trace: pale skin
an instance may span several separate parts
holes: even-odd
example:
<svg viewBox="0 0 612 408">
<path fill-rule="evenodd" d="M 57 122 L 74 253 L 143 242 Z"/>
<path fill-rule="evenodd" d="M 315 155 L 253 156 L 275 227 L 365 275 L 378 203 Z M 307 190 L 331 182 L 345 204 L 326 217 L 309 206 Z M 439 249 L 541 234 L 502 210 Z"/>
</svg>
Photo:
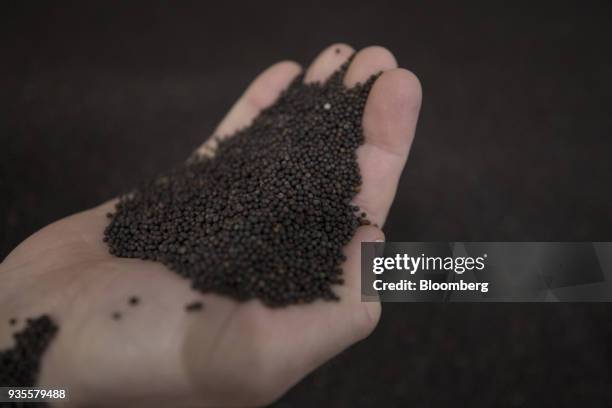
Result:
<svg viewBox="0 0 612 408">
<path fill-rule="evenodd" d="M 23 327 L 25 318 L 49 313 L 61 328 L 45 355 L 39 379 L 39 386 L 60 386 L 69 390 L 71 405 L 100 406 L 115 405 L 154 406 L 259 406 L 272 402 L 319 365 L 371 333 L 379 320 L 381 309 L 378 302 L 360 302 L 360 242 L 384 240 L 383 232 L 374 226 L 361 227 L 344 251 L 348 259 L 343 266 L 345 283 L 334 288 L 341 300 L 337 302 L 324 301 L 273 309 L 256 300 L 241 303 L 224 296 L 194 292 L 189 282 L 156 262 L 112 257 L 101 237 L 108 220 L 104 214 L 113 211 L 115 201 L 111 200 L 95 208 L 72 215 L 43 228 L 15 248 L 0 265 L 0 349 L 12 346 L 12 332 Z M 364 184 L 355 200 L 374 223 L 383 226 L 413 139 L 421 102 L 421 86 L 413 73 L 399 67 L 389 50 L 377 46 L 361 49 L 355 56 L 343 81 L 349 88 L 381 71 L 369 95 L 363 120 L 366 142 L 358 149 L 358 160 Z M 215 130 L 214 135 L 228 135 L 249 124 L 261 109 L 271 105 L 302 69 L 296 62 L 284 61 L 271 66 L 256 78 Z M 334 44 L 321 52 L 304 73 L 306 82 L 323 81 L 355 52 L 348 44 Z M 185 313 L 184 304 L 200 299 L 205 306 L 201 312 Z M 137 306 L 128 306 L 128 298 L 134 294 L 142 300 Z M 215 144 L 209 141 L 199 151 L 207 154 Z M 18 324 L 11 328 L 7 322 L 12 317 L 20 318 Z M 122 312 L 121 320 L 111 318 L 114 311 Z"/>
</svg>

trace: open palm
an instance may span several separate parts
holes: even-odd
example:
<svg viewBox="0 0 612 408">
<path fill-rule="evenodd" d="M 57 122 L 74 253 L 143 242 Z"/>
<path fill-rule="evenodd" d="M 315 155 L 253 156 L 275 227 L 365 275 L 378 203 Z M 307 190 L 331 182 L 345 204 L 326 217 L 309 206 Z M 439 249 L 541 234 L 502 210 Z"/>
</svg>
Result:
<svg viewBox="0 0 612 408">
<path fill-rule="evenodd" d="M 126 404 L 137 405 L 199 406 L 260 405 L 272 401 L 316 367 L 372 331 L 380 317 L 380 303 L 360 301 L 360 242 L 384 239 L 382 232 L 374 226 L 361 227 L 345 250 L 347 260 L 343 267 L 345 283 L 334 288 L 341 300 L 337 302 L 316 301 L 310 304 L 271 310 L 256 299 L 241 303 L 224 296 L 199 293 L 190 288 L 190 283 L 159 263 L 111 256 L 102 238 L 108 220 L 105 215 L 114 208 L 114 200 L 95 208 L 73 215 L 48 226 L 24 241 L 0 265 L 0 321 L 16 316 L 26 317 L 49 313 L 61 328 L 45 355 L 39 380 L 41 386 L 60 386 L 69 390 L 71 402 L 104 405 Z M 421 92 L 418 80 L 408 71 L 398 68 L 391 53 L 382 47 L 367 47 L 356 54 L 344 78 L 345 84 L 350 87 L 381 71 L 369 95 L 363 120 L 366 143 L 357 150 L 363 181 L 362 188 L 355 201 L 378 226 L 384 223 L 412 142 L 420 105 Z M 281 62 L 267 69 L 252 83 L 214 132 L 218 135 L 227 135 L 249 124 L 260 111 L 270 105 L 301 71 L 300 65 L 292 62 Z M 306 71 L 305 82 L 324 81 L 354 52 L 347 44 L 335 44 L 323 51 Z M 184 304 L 200 299 L 206 307 L 201 313 L 185 313 Z M 11 345 L 10 332 L 0 330 L 0 349 Z M 127 301 L 133 295 L 142 299 L 138 305 L 129 306 Z M 205 154 L 214 140 L 210 140 L 199 149 Z M 111 319 L 114 312 L 121 312 L 121 320 Z"/>
</svg>

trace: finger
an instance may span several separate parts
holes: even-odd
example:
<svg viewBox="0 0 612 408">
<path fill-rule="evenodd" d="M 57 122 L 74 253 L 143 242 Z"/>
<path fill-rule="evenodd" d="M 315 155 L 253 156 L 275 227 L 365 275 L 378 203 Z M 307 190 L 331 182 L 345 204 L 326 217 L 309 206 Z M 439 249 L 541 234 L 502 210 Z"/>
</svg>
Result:
<svg viewBox="0 0 612 408">
<path fill-rule="evenodd" d="M 328 47 L 317 56 L 306 72 L 304 80 L 305 83 L 323 82 L 329 78 L 354 52 L 354 49 L 349 45 L 341 43 L 337 43 Z"/>
<path fill-rule="evenodd" d="M 359 51 L 355 56 L 348 69 L 344 79 L 345 86 L 352 87 L 359 83 L 363 82 L 373 75 L 392 69 L 397 67 L 397 63 L 395 58 L 392 53 L 385 48 L 378 46 L 370 46 Z"/>
<path fill-rule="evenodd" d="M 408 156 L 414 135 L 421 104 L 422 93 L 420 83 L 414 74 L 404 69 L 392 69 L 382 74 L 375 82 L 370 92 L 364 112 L 363 123 L 365 142 L 357 151 L 358 161 L 362 176 L 362 188 L 353 201 L 366 212 L 369 220 L 382 226 L 395 195 L 399 179 Z"/>
<path fill-rule="evenodd" d="M 255 79 L 239 99 L 232 107 L 228 113 L 215 130 L 214 136 L 222 138 L 232 134 L 238 130 L 249 125 L 256 116 L 264 109 L 270 106 L 276 101 L 279 96 L 301 72 L 302 69 L 300 65 L 291 61 L 283 61 L 268 68 Z M 211 137 L 196 151 L 201 154 L 210 154 L 216 147 L 217 141 L 215 137 Z"/>
</svg>

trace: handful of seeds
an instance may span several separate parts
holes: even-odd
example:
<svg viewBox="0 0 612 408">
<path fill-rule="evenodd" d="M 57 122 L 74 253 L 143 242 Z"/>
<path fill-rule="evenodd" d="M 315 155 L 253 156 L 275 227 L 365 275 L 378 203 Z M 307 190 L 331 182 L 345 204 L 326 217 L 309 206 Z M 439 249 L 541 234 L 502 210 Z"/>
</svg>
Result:
<svg viewBox="0 0 612 408">
<path fill-rule="evenodd" d="M 58 331 L 58 327 L 52 319 L 48 315 L 43 315 L 36 318 L 27 319 L 25 327 L 20 331 L 14 334 L 15 344 L 11 349 L 0 350 L 0 386 L 7 387 L 30 387 L 36 384 L 42 357 L 48 346 Z M 15 319 L 11 319 L 11 325 L 14 325 Z"/>
<path fill-rule="evenodd" d="M 240 300 L 258 298 L 271 307 L 313 301 L 318 298 L 337 299 L 331 285 L 343 283 L 341 265 L 344 260 L 343 250 L 359 226 L 370 222 L 358 214 L 359 208 L 351 204 L 362 183 L 355 150 L 363 143 L 362 116 L 369 91 L 375 78 L 350 89 L 344 87 L 342 80 L 348 63 L 323 84 L 304 84 L 302 77 L 297 78 L 274 105 L 261 112 L 251 125 L 220 141 L 213 157 L 197 156 L 166 174 L 140 186 L 119 200 L 104 237 L 112 254 L 121 257 L 148 259 L 164 263 L 172 270 L 191 280 L 194 289 L 228 295 Z"/>
</svg>

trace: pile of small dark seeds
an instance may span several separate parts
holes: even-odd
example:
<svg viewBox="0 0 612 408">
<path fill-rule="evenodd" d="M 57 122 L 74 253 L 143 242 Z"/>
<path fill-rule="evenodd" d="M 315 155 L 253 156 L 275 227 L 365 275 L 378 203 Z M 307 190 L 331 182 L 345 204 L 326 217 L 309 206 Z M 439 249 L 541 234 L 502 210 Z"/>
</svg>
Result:
<svg viewBox="0 0 612 408">
<path fill-rule="evenodd" d="M 31 386 L 35 386 L 37 381 L 42 356 L 45 351 L 58 330 L 57 326 L 50 317 L 45 314 L 35 319 L 27 319 L 25 328 L 13 335 L 15 340 L 15 344 L 11 349 L 0 350 L 0 386 L 8 387 Z"/>
<path fill-rule="evenodd" d="M 193 287 L 201 291 L 225 294 L 240 300 L 258 298 L 270 306 L 309 302 L 319 298 L 337 299 L 331 285 L 342 283 L 343 249 L 360 225 L 370 223 L 351 202 L 360 188 L 361 178 L 355 150 L 363 143 L 362 116 L 368 94 L 375 77 L 351 89 L 343 87 L 342 80 L 347 68 L 347 63 L 324 84 L 303 84 L 303 78 L 296 79 L 275 104 L 261 113 L 250 126 L 220 140 L 213 157 L 196 156 L 172 171 L 140 186 L 119 200 L 104 237 L 112 254 L 121 257 L 148 259 L 161 262 L 177 273 L 191 280 Z"/>
</svg>

